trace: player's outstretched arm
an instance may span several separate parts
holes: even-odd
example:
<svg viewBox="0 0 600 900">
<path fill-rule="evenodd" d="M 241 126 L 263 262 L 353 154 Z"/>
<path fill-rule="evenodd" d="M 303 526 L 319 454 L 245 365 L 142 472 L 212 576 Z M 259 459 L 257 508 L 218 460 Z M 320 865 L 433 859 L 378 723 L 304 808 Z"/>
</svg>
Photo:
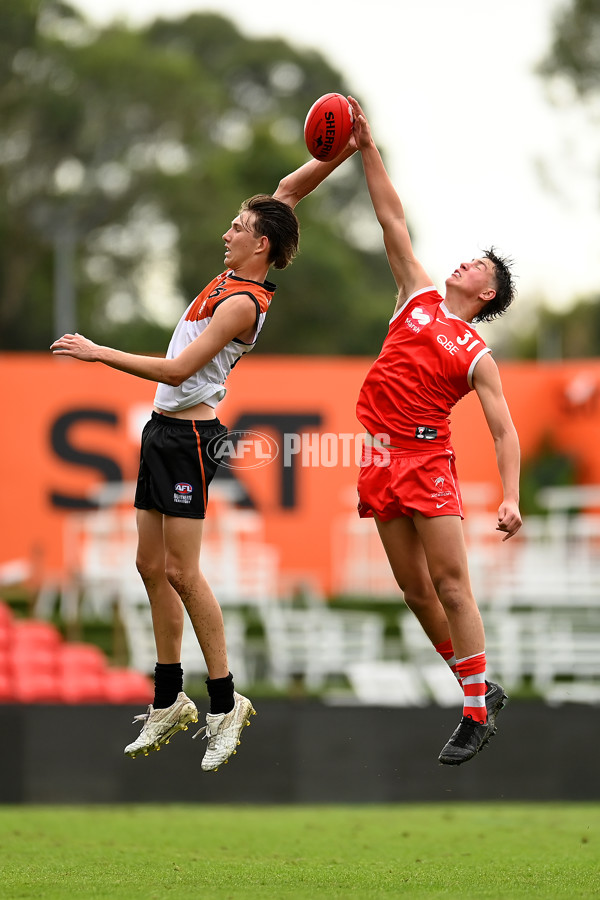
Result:
<svg viewBox="0 0 600 900">
<path fill-rule="evenodd" d="M 368 188 L 376 215 L 383 231 L 384 242 L 390 266 L 399 290 L 399 304 L 403 303 L 415 290 L 431 285 L 431 279 L 415 257 L 402 203 L 389 177 L 378 149 L 372 137 L 370 127 L 362 108 L 354 98 L 348 97 L 354 116 L 354 135 L 357 146 L 361 153 L 364 170 Z"/>
<path fill-rule="evenodd" d="M 283 178 L 273 196 L 286 203 L 293 208 L 305 197 L 321 184 L 335 169 L 356 152 L 356 146 L 352 136 L 347 146 L 335 159 L 327 162 L 312 159 L 296 170 Z"/>
<path fill-rule="evenodd" d="M 518 436 L 503 393 L 500 376 L 497 366 L 489 353 L 478 361 L 473 374 L 473 383 L 483 409 L 494 443 L 498 468 L 503 487 L 503 500 L 499 508 L 497 530 L 504 532 L 503 541 L 513 536 L 521 528 L 522 521 L 519 509 L 519 492 L 520 450 Z"/>
<path fill-rule="evenodd" d="M 64 335 L 53 343 L 50 348 L 55 356 L 65 356 L 88 362 L 98 362 L 118 370 L 144 379 L 176 386 L 180 384 L 205 365 L 229 342 L 252 327 L 256 321 L 256 308 L 254 302 L 246 295 L 241 294 L 229 298 L 226 302 L 217 307 L 210 323 L 205 330 L 177 356 L 171 359 L 133 354 L 113 348 L 96 344 L 78 333 Z"/>
<path fill-rule="evenodd" d="M 145 379 L 156 381 L 164 381 L 166 370 L 165 365 L 168 361 L 163 358 L 139 355 L 129 353 L 95 343 L 79 333 L 64 335 L 55 341 L 50 348 L 55 356 L 65 356 L 87 362 L 100 362 L 108 366 Z"/>
</svg>

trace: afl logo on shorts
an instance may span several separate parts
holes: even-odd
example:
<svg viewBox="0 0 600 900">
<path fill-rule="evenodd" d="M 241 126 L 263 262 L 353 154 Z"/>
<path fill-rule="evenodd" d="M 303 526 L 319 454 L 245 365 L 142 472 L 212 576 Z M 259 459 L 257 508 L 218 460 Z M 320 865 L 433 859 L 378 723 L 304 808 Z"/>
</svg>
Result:
<svg viewBox="0 0 600 900">
<path fill-rule="evenodd" d="M 191 501 L 193 489 L 191 484 L 184 482 L 180 482 L 175 485 L 174 492 L 174 502 L 189 504 Z"/>
</svg>

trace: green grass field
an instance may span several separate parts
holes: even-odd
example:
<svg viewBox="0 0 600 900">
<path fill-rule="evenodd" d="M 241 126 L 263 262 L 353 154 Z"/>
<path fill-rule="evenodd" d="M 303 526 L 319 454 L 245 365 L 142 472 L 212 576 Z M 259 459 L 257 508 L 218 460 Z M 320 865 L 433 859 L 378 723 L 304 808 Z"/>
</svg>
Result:
<svg viewBox="0 0 600 900">
<path fill-rule="evenodd" d="M 500 804 L 286 807 L 175 806 L 71 807 L 0 807 L 0 898 L 148 898 L 209 898 L 213 900 L 256 898 L 334 898 L 423 897 L 466 898 L 546 898 L 550 900 L 600 897 L 600 806 L 596 804 Z"/>
</svg>

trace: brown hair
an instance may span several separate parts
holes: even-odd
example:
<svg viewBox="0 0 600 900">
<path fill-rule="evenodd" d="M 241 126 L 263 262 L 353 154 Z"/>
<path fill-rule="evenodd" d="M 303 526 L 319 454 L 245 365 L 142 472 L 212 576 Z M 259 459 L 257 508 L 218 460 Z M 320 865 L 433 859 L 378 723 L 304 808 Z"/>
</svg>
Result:
<svg viewBox="0 0 600 900">
<path fill-rule="evenodd" d="M 270 245 L 269 254 L 269 262 L 275 269 L 283 269 L 291 263 L 298 251 L 299 239 L 299 222 L 292 208 L 287 204 L 269 195 L 259 194 L 245 200 L 241 207 L 240 212 L 247 210 L 254 213 L 254 230 L 256 234 L 267 237 Z"/>
</svg>

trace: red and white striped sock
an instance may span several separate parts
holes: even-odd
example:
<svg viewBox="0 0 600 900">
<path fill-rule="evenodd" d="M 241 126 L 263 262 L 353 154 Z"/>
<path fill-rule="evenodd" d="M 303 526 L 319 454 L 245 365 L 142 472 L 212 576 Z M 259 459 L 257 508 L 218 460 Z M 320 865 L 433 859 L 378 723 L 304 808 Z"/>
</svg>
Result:
<svg viewBox="0 0 600 900">
<path fill-rule="evenodd" d="M 457 670 L 457 661 L 454 652 L 451 639 L 445 641 L 434 646 L 436 651 L 446 662 L 454 674 L 460 685 L 460 677 Z"/>
<path fill-rule="evenodd" d="M 487 720 L 487 712 L 485 697 L 487 686 L 485 678 L 486 662 L 485 651 L 471 656 L 457 660 L 457 670 L 460 677 L 464 693 L 464 701 L 463 716 L 469 716 L 475 721 L 485 724 Z"/>
</svg>

